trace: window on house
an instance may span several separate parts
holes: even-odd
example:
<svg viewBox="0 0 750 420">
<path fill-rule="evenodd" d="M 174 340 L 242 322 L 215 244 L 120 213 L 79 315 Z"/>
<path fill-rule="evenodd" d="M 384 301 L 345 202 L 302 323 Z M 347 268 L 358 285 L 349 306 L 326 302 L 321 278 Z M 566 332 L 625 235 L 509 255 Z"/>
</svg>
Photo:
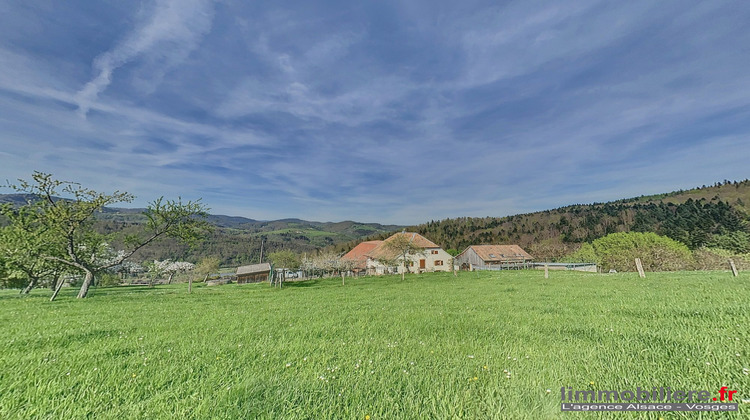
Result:
<svg viewBox="0 0 750 420">
<path fill-rule="evenodd" d="M 435 266 L 441 266 L 443 265 L 443 261 L 441 260 L 436 260 L 434 263 Z"/>
<path fill-rule="evenodd" d="M 437 250 L 433 250 L 432 249 L 431 254 L 434 255 L 438 254 L 438 251 Z"/>
</svg>

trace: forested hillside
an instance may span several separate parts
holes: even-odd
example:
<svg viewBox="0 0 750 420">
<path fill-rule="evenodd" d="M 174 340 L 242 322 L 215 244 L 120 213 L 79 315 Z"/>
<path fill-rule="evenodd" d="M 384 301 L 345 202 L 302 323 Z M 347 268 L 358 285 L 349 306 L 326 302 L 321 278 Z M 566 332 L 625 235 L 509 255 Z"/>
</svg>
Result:
<svg viewBox="0 0 750 420">
<path fill-rule="evenodd" d="M 750 203 L 750 180 L 738 182 L 726 181 L 689 190 L 651 196 L 644 196 L 607 203 L 579 204 L 539 212 L 502 217 L 486 217 L 482 218 L 462 217 L 430 222 L 409 228 L 425 236 L 447 249 L 462 250 L 471 244 L 519 244 L 538 259 L 558 259 L 573 252 L 584 242 L 589 242 L 615 232 L 653 232 L 664 235 L 683 243 L 691 249 L 706 245 L 714 245 L 739 253 L 750 252 L 750 240 L 747 203 Z M 351 247 L 350 243 L 337 246 L 342 251 Z"/>
<path fill-rule="evenodd" d="M 739 253 L 750 252 L 750 192 L 750 180 L 727 181 L 684 191 L 625 199 L 607 203 L 579 204 L 539 212 L 502 217 L 460 217 L 431 222 L 407 228 L 421 234 L 445 248 L 459 251 L 472 244 L 519 244 L 537 259 L 556 260 L 572 253 L 582 245 L 615 232 L 652 232 L 672 238 L 694 249 L 704 246 L 715 246 Z M 285 248 L 299 254 L 313 253 L 321 249 L 332 249 L 340 253 L 348 251 L 363 240 L 385 238 L 403 227 L 394 225 L 366 224 L 349 221 L 334 223 L 311 222 L 297 219 L 259 221 L 241 217 L 210 215 L 209 220 L 215 227 L 214 232 L 199 247 L 191 248 L 168 239 L 138 253 L 137 260 L 166 259 L 196 261 L 208 256 L 219 257 L 223 265 L 233 266 L 259 261 L 262 242 L 265 254 Z M 136 229 L 144 220 L 140 209 L 109 208 L 98 216 L 98 229 L 103 232 Z M 23 203 L 28 197 L 12 195 L 0 195 L 0 202 Z"/>
</svg>

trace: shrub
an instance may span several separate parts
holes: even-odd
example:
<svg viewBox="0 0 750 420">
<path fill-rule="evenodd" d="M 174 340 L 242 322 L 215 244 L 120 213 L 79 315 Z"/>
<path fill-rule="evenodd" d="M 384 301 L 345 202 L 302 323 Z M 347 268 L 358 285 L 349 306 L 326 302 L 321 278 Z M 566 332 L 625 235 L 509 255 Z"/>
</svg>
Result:
<svg viewBox="0 0 750 420">
<path fill-rule="evenodd" d="M 575 252 L 563 258 L 563 262 L 588 262 L 600 264 L 599 258 L 592 244 L 588 243 L 583 243 L 579 249 Z"/>
<path fill-rule="evenodd" d="M 620 232 L 611 234 L 596 240 L 589 246 L 583 246 L 575 253 L 571 255 L 571 259 L 575 258 L 581 261 L 594 259 L 601 267 L 605 271 L 612 269 L 619 271 L 635 271 L 635 258 L 640 258 L 645 271 L 670 271 L 687 269 L 692 267 L 692 256 L 687 246 L 672 239 L 652 233 L 628 232 Z"/>
<path fill-rule="evenodd" d="M 113 286 L 120 285 L 121 281 L 120 277 L 116 274 L 111 273 L 107 272 L 104 272 L 97 275 L 97 284 L 100 286 Z"/>
<path fill-rule="evenodd" d="M 730 267 L 728 261 L 731 258 L 735 263 L 736 267 L 740 270 L 746 270 L 750 269 L 750 254 L 738 254 L 724 249 L 703 247 L 693 251 L 694 259 L 693 269 L 702 270 L 728 270 Z"/>
</svg>

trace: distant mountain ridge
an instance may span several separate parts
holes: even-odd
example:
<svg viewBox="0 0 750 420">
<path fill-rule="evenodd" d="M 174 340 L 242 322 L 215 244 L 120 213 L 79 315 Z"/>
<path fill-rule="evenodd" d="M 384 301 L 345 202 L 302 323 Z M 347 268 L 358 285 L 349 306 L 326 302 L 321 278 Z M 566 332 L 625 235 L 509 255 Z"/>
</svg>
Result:
<svg viewBox="0 0 750 420">
<path fill-rule="evenodd" d="M 740 252 L 750 252 L 750 180 L 736 181 L 725 180 L 712 185 L 660 194 L 629 198 L 603 203 L 575 204 L 549 210 L 503 217 L 459 217 L 430 222 L 410 227 L 349 221 L 335 222 L 318 222 L 293 219 L 262 221 L 237 216 L 209 215 L 209 221 L 218 228 L 196 251 L 169 241 L 140 253 L 139 258 L 144 260 L 165 258 L 195 260 L 205 256 L 219 256 L 226 266 L 259 261 L 261 244 L 265 253 L 280 249 L 289 249 L 299 253 L 311 253 L 323 248 L 332 249 L 340 253 L 347 252 L 363 240 L 383 239 L 404 228 L 420 233 L 445 249 L 464 250 L 468 245 L 491 244 L 518 244 L 537 259 L 554 260 L 568 254 L 585 242 L 589 242 L 613 232 L 653 232 L 673 238 L 693 248 L 715 244 Z M 108 208 L 98 216 L 103 231 L 108 232 L 131 228 L 143 221 L 142 209 Z M 0 203 L 24 204 L 29 197 L 18 194 L 0 195 Z"/>
<path fill-rule="evenodd" d="M 200 249 L 190 249 L 171 240 L 167 240 L 139 252 L 137 258 L 142 260 L 157 259 L 183 259 L 195 261 L 205 256 L 218 256 L 225 265 L 234 265 L 259 261 L 262 243 L 265 254 L 281 249 L 289 249 L 299 253 L 311 253 L 319 249 L 342 243 L 359 240 L 365 237 L 381 233 L 390 233 L 403 229 L 403 226 L 350 221 L 330 222 L 309 221 L 293 218 L 265 221 L 238 216 L 217 215 L 211 214 L 207 217 L 208 222 L 216 227 L 215 231 L 203 244 Z M 128 208 L 108 207 L 96 215 L 100 231 L 107 233 L 125 229 L 137 229 L 137 225 L 145 222 L 146 218 L 142 213 L 145 209 L 141 208 Z M 15 205 L 22 205 L 35 198 L 31 194 L 0 194 L 0 204 L 7 203 Z"/>
<path fill-rule="evenodd" d="M 288 225 L 303 225 L 311 227 L 330 227 L 333 232 L 343 231 L 352 225 L 360 225 L 369 226 L 376 229 L 391 229 L 396 230 L 404 227 L 400 225 L 384 225 L 377 223 L 362 223 L 349 220 L 337 222 L 326 222 L 310 221 L 294 218 L 289 218 L 274 220 L 259 220 L 238 216 L 234 216 L 209 214 L 207 220 L 217 227 L 238 228 L 245 226 L 271 226 L 275 228 L 281 228 Z M 140 222 L 142 214 L 146 208 L 137 208 L 105 207 L 101 213 L 105 216 L 100 216 L 101 219 L 128 222 Z M 15 205 L 22 205 L 34 200 L 34 195 L 30 194 L 0 194 L 0 204 L 9 203 Z M 54 200 L 61 199 L 55 196 Z"/>
</svg>

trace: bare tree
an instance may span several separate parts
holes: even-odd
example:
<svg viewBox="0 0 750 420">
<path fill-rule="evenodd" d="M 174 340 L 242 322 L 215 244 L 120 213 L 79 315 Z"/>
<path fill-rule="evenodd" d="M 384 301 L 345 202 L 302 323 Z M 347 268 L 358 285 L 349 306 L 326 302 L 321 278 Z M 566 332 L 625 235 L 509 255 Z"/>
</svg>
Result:
<svg viewBox="0 0 750 420">
<path fill-rule="evenodd" d="M 288 250 L 283 250 L 269 254 L 268 258 L 273 262 L 277 269 L 281 269 L 280 277 L 276 283 L 281 287 L 283 287 L 283 282 L 285 279 L 287 269 L 295 270 L 299 268 L 300 264 L 298 255 Z"/>
<path fill-rule="evenodd" d="M 402 265 L 402 281 L 404 278 L 405 272 L 409 270 L 410 256 L 424 253 L 424 248 L 415 244 L 413 239 L 414 234 L 402 233 L 401 234 L 397 234 L 386 240 L 383 244 L 385 251 L 390 254 L 394 254 L 400 261 Z"/>
<path fill-rule="evenodd" d="M 194 268 L 195 272 L 200 276 L 202 275 L 205 276 L 203 280 L 205 282 L 208 278 L 210 274 L 218 272 L 220 267 L 220 261 L 218 257 L 204 257 Z M 188 293 L 192 293 L 192 282 L 193 276 L 189 276 Z"/>
<path fill-rule="evenodd" d="M 340 258 L 338 261 L 338 268 L 340 272 L 342 279 L 342 285 L 345 285 L 345 278 L 346 274 L 354 269 L 356 265 L 356 261 L 350 259 Z"/>
</svg>

